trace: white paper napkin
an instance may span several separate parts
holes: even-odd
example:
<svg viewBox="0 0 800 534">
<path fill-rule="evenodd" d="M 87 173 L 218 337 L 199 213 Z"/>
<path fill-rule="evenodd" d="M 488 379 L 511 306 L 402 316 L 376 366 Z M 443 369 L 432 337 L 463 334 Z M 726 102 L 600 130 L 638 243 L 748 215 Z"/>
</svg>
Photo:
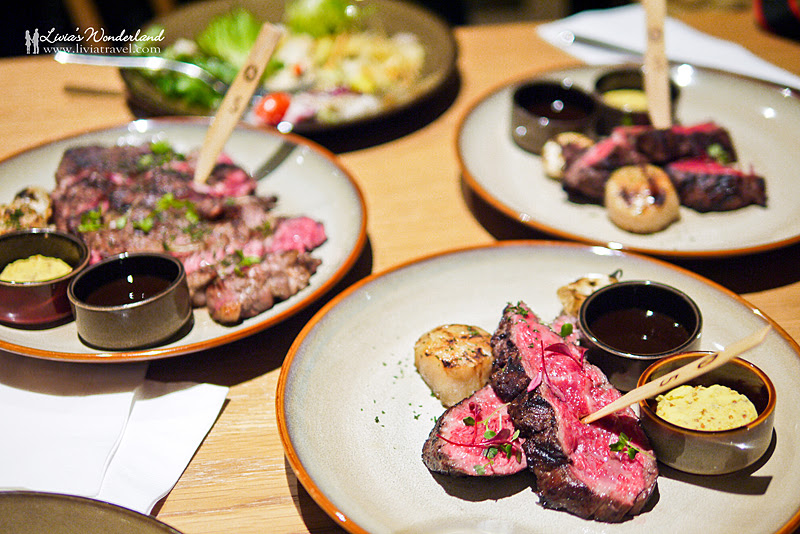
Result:
<svg viewBox="0 0 800 534">
<path fill-rule="evenodd" d="M 148 514 L 156 502 L 171 490 L 220 413 L 228 388 L 207 384 L 183 383 L 160 383 L 145 379 L 147 363 L 105 365 L 46 361 L 0 352 L 0 489 L 23 489 L 70 494 L 100 499 Z"/>
<path fill-rule="evenodd" d="M 540 37 L 589 64 L 601 65 L 634 61 L 640 61 L 645 49 L 645 17 L 643 8 L 639 2 L 621 7 L 597 10 L 589 10 L 537 27 Z M 800 88 L 800 77 L 795 75 L 764 60 L 737 44 L 710 36 L 668 16 L 665 22 L 665 45 L 667 56 L 671 61 L 684 62 L 699 66 L 714 68 L 758 78 L 794 88 Z M 638 55 L 572 41 L 569 37 L 570 33 L 621 48 L 636 51 Z"/>
</svg>

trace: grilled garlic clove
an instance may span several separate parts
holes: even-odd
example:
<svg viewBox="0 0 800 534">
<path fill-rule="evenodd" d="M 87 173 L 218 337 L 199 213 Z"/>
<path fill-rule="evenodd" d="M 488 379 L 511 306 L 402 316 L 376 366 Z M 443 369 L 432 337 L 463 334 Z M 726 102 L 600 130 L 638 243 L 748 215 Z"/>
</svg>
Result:
<svg viewBox="0 0 800 534">
<path fill-rule="evenodd" d="M 18 192 L 10 204 L 0 205 L 0 233 L 4 233 L 17 230 L 29 228 L 48 227 L 48 221 L 52 213 L 52 202 L 48 191 L 43 188 L 35 186 L 29 186 Z"/>
<path fill-rule="evenodd" d="M 563 173 L 568 165 L 568 159 L 593 145 L 595 141 L 583 134 L 575 132 L 562 132 L 545 142 L 542 148 L 542 164 L 545 174 L 551 178 L 559 180 L 563 177 Z"/>
<path fill-rule="evenodd" d="M 605 186 L 605 204 L 609 218 L 617 226 L 628 231 L 641 234 L 653 233 L 664 229 L 679 218 L 680 201 L 674 186 L 664 170 L 654 165 L 625 166 L 613 171 Z"/>
<path fill-rule="evenodd" d="M 584 300 L 595 291 L 610 284 L 620 281 L 614 274 L 610 275 L 596 274 L 592 273 L 578 279 L 573 282 L 558 288 L 556 293 L 562 305 L 564 313 L 573 316 L 577 316 L 580 308 Z"/>
</svg>

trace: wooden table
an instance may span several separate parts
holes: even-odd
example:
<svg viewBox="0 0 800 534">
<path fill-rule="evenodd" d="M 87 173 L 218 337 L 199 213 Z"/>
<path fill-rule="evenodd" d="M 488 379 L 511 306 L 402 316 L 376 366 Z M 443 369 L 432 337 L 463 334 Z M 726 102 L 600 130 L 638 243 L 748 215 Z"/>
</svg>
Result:
<svg viewBox="0 0 800 534">
<path fill-rule="evenodd" d="M 341 163 L 350 170 L 365 193 L 369 216 L 369 245 L 353 272 L 338 289 L 362 277 L 426 254 L 464 246 L 487 244 L 506 238 L 546 238 L 495 213 L 462 187 L 454 142 L 457 126 L 466 109 L 492 88 L 537 71 L 576 65 L 579 61 L 537 39 L 533 23 L 456 28 L 459 47 L 460 86 L 449 107 L 411 133 L 340 153 Z M 246 533 L 339 532 L 339 527 L 311 500 L 286 463 L 278 433 L 275 412 L 275 390 L 281 364 L 293 339 L 318 305 L 274 328 L 223 348 L 151 363 L 150 375 L 156 379 L 205 381 L 230 386 L 229 398 L 219 419 L 170 495 L 154 509 L 155 516 L 185 533 L 224 532 Z M 58 65 L 48 57 L 27 57 L 0 60 L 0 158 L 58 137 L 100 127 L 117 125 L 134 118 L 123 97 L 121 81 L 113 70 L 94 67 Z M 777 251 L 731 259 L 675 262 L 732 289 L 775 320 L 795 339 L 800 339 L 800 245 Z M 760 56 L 796 74 L 800 74 L 800 44 L 758 30 L 749 12 L 701 12 L 681 14 L 682 19 L 707 33 L 738 42 Z"/>
</svg>

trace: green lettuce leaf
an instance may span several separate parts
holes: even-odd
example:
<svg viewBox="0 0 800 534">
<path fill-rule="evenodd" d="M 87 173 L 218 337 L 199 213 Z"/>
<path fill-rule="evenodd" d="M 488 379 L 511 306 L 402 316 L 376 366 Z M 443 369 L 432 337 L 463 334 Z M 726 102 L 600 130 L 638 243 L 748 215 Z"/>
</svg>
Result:
<svg viewBox="0 0 800 534">
<path fill-rule="evenodd" d="M 349 0 L 288 0 L 284 20 L 288 28 L 294 33 L 306 33 L 316 37 L 354 30 L 359 28 L 363 20 L 364 13 L 355 3 Z"/>
<path fill-rule="evenodd" d="M 211 56 L 215 56 L 231 63 L 238 69 L 245 63 L 247 56 L 255 41 L 261 28 L 262 24 L 253 14 L 242 8 L 236 8 L 213 19 L 209 24 L 196 38 L 196 42 L 201 51 Z"/>
</svg>

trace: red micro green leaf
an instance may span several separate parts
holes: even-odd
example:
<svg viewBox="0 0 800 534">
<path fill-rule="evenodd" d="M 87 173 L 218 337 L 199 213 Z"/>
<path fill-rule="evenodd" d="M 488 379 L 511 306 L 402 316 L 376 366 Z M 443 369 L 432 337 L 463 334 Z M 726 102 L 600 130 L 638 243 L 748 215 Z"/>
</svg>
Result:
<svg viewBox="0 0 800 534">
<path fill-rule="evenodd" d="M 542 372 L 544 380 L 553 392 L 556 397 L 563 402 L 565 398 L 561 391 L 553 385 L 547 373 L 545 357 L 545 352 L 542 341 L 540 340 L 541 356 Z"/>
<path fill-rule="evenodd" d="M 556 343 L 548 346 L 546 350 L 560 354 L 571 358 L 577 362 L 579 366 L 583 367 L 583 351 L 580 351 L 578 358 L 573 353 L 573 352 L 567 344 L 563 343 Z"/>
</svg>

